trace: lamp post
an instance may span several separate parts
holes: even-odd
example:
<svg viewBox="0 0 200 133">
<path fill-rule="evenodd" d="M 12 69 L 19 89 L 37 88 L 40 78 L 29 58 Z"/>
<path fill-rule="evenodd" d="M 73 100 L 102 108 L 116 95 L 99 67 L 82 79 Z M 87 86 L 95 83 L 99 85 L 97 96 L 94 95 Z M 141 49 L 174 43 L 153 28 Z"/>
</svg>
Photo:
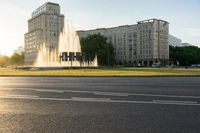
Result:
<svg viewBox="0 0 200 133">
<path fill-rule="evenodd" d="M 110 65 L 109 58 L 109 47 L 110 43 L 108 43 L 107 46 L 107 65 L 109 66 Z"/>
</svg>

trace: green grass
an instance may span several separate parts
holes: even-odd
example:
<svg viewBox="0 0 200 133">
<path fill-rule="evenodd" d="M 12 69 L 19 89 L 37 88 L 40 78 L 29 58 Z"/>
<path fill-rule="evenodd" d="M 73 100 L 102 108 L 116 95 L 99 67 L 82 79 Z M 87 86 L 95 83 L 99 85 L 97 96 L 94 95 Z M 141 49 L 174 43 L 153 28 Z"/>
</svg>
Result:
<svg viewBox="0 0 200 133">
<path fill-rule="evenodd" d="M 0 76 L 200 76 L 200 69 L 194 69 L 174 68 L 140 68 L 122 67 L 115 67 L 111 68 L 84 68 L 78 69 L 60 70 L 56 70 L 36 71 L 24 70 L 6 69 L 0 69 Z"/>
</svg>

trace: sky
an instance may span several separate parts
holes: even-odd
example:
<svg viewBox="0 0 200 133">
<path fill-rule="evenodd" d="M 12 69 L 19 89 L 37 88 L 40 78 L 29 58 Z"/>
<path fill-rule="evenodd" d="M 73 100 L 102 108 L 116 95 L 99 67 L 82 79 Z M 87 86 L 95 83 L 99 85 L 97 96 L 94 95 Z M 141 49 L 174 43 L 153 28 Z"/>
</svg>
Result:
<svg viewBox="0 0 200 133">
<path fill-rule="evenodd" d="M 200 0 L 49 0 L 51 2 L 55 2 L 60 4 L 61 8 L 61 12 L 65 15 L 65 21 L 72 21 L 77 30 L 84 30 L 100 28 L 113 27 L 123 25 L 127 25 L 135 24 L 139 21 L 152 18 L 156 18 L 165 20 L 170 23 L 170 34 L 171 34 L 181 39 L 185 42 L 198 46 L 200 46 Z M 16 49 L 20 46 L 24 46 L 24 35 L 27 31 L 28 24 L 27 20 L 31 18 L 31 13 L 37 8 L 46 2 L 48 2 L 48 0 L 4 0 L 0 0 L 0 54 L 5 55 L 11 55 L 15 49 Z"/>
</svg>

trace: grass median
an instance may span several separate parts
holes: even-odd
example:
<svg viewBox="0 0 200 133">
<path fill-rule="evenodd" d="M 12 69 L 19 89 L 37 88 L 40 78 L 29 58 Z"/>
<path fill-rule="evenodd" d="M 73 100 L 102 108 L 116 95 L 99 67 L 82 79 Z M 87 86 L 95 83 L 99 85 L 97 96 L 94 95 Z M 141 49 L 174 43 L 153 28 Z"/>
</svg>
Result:
<svg viewBox="0 0 200 133">
<path fill-rule="evenodd" d="M 1 68 L 0 71 L 0 76 L 34 76 L 43 77 L 48 76 L 52 77 L 61 76 L 68 77 L 66 76 L 74 77 L 78 76 L 79 77 L 83 77 L 87 76 L 91 77 L 100 76 L 125 76 L 160 76 L 200 76 L 200 69 L 196 69 L 172 68 L 143 68 L 123 67 L 113 67 L 111 68 L 84 68 L 76 69 L 56 70 L 47 70 L 39 71 L 23 70 L 9 69 Z"/>
</svg>

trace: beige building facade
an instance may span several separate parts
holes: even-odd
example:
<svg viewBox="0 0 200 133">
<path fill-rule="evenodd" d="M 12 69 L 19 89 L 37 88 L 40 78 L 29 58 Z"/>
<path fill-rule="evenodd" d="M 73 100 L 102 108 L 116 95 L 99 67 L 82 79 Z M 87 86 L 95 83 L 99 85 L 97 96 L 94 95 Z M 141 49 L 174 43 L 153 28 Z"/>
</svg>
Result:
<svg viewBox="0 0 200 133">
<path fill-rule="evenodd" d="M 59 4 L 48 2 L 38 8 L 33 12 L 32 11 L 32 15 L 31 19 L 28 20 L 28 31 L 25 35 L 24 39 L 25 47 L 25 64 L 30 65 L 34 64 L 35 60 L 36 61 L 40 46 L 44 44 L 49 48 L 52 49 L 52 50 L 57 48 L 59 40 L 59 35 L 62 30 L 63 30 L 64 26 L 64 15 L 60 13 L 60 8 Z"/>
<path fill-rule="evenodd" d="M 83 31 L 78 31 L 78 34 L 80 38 L 84 38 L 88 36 L 89 35 L 96 34 L 100 34 L 106 37 L 108 42 L 112 42 L 115 52 L 115 56 L 116 64 L 121 65 L 142 66 L 150 66 L 154 63 L 160 63 L 163 65 L 168 65 L 169 57 L 169 45 L 168 41 L 169 31 L 169 23 L 166 21 L 158 19 L 151 19 L 147 20 L 141 21 L 134 25 L 128 25 L 110 28 L 105 28 L 93 30 Z"/>
</svg>

